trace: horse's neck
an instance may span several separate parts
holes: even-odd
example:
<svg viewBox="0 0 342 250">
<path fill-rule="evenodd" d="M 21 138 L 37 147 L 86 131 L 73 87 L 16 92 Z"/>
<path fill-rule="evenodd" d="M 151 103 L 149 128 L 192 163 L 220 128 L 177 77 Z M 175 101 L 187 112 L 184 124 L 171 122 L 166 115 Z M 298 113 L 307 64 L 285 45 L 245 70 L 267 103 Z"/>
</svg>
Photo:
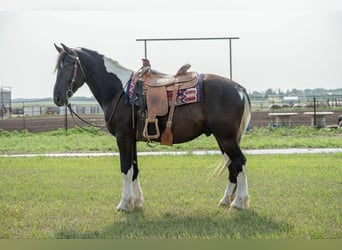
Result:
<svg viewBox="0 0 342 250">
<path fill-rule="evenodd" d="M 130 78 L 132 73 L 132 71 L 120 65 L 116 62 L 108 58 L 103 57 L 104 61 L 104 65 L 96 65 L 96 67 L 89 67 L 89 69 L 95 72 L 89 75 L 87 83 L 93 94 L 103 109 L 105 109 L 107 105 L 113 102 L 113 98 L 117 96 L 122 92 L 124 87 Z"/>
</svg>

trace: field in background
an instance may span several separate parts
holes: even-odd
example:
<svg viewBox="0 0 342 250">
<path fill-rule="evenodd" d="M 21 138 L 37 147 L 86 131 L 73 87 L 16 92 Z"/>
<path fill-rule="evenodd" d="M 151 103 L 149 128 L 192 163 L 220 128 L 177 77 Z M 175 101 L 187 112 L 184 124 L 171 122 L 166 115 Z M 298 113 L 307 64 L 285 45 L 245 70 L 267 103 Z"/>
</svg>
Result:
<svg viewBox="0 0 342 250">
<path fill-rule="evenodd" d="M 115 138 L 105 132 L 93 128 L 89 131 L 85 131 L 79 128 L 69 129 L 66 136 L 63 129 L 48 132 L 34 133 L 30 133 L 26 131 L 20 132 L 15 131 L 11 132 L 0 130 L 0 154 L 47 153 L 89 152 L 118 152 Z M 247 134 L 243 138 L 241 145 L 242 149 L 261 149 L 284 148 L 342 148 L 342 129 L 317 129 L 305 126 L 293 128 L 254 128 Z M 138 142 L 138 151 L 168 151 L 181 150 L 185 151 L 204 150 L 219 150 L 214 136 L 207 137 L 203 135 L 190 142 L 181 144 L 176 144 L 172 147 L 156 144 L 151 148 L 144 142 Z"/>
</svg>

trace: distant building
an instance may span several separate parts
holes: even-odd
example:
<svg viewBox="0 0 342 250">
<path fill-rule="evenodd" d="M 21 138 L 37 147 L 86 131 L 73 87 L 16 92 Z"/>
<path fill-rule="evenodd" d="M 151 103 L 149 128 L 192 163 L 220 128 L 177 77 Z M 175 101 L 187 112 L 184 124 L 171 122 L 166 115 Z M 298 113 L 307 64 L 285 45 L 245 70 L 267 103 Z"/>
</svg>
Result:
<svg viewBox="0 0 342 250">
<path fill-rule="evenodd" d="M 298 102 L 299 98 L 298 96 L 285 96 L 284 98 L 283 96 L 283 101 L 286 102 Z"/>
<path fill-rule="evenodd" d="M 11 111 L 11 88 L 9 87 L 0 87 L 0 116 L 2 117 L 5 115 L 9 115 Z"/>
</svg>

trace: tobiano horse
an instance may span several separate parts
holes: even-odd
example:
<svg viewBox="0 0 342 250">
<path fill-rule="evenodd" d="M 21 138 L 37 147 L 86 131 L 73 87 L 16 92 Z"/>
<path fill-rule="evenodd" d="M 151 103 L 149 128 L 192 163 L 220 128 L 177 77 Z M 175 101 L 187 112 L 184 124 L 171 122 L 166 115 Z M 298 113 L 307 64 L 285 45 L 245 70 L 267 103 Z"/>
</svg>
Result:
<svg viewBox="0 0 342 250">
<path fill-rule="evenodd" d="M 95 51 L 83 48 L 70 48 L 61 43 L 62 47 L 55 45 L 59 54 L 56 66 L 57 75 L 54 90 L 54 101 L 57 106 L 68 105 L 70 98 L 85 82 L 103 110 L 107 129 L 116 139 L 119 151 L 121 171 L 123 179 L 123 186 L 122 197 L 117 207 L 118 211 L 131 211 L 135 208 L 142 207 L 144 199 L 138 176 L 139 172 L 136 146 L 137 140 L 133 121 L 136 115 L 125 98 L 125 85 L 130 82 L 133 71 L 121 65 L 117 62 Z M 242 152 L 239 145 L 250 119 L 251 110 L 250 101 L 245 89 L 237 83 L 224 77 L 212 74 L 203 74 L 202 83 L 202 92 L 203 96 L 202 101 L 176 107 L 174 111 L 172 128 L 173 138 L 173 143 L 183 143 L 194 139 L 202 134 L 214 136 L 222 153 L 225 157 L 225 166 L 228 170 L 229 176 L 223 197 L 218 205 L 239 209 L 249 208 L 249 199 L 246 170 L 246 158 Z M 166 128 L 167 116 L 159 118 L 159 128 L 161 132 Z M 160 142 L 160 137 L 153 141 Z"/>
</svg>

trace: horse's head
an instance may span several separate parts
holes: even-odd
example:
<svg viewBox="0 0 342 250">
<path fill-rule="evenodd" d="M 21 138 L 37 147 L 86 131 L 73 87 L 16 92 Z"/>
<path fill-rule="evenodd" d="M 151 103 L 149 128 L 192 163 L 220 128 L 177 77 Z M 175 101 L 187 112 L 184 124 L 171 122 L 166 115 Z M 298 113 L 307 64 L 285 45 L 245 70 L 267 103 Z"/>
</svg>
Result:
<svg viewBox="0 0 342 250">
<path fill-rule="evenodd" d="M 55 43 L 55 47 L 59 53 L 58 61 L 56 66 L 57 74 L 56 80 L 54 88 L 54 101 L 57 106 L 62 106 L 68 104 L 68 99 L 83 85 L 86 80 L 86 74 L 79 58 L 76 50 L 69 48 L 61 43 L 62 47 L 58 47 Z"/>
</svg>

